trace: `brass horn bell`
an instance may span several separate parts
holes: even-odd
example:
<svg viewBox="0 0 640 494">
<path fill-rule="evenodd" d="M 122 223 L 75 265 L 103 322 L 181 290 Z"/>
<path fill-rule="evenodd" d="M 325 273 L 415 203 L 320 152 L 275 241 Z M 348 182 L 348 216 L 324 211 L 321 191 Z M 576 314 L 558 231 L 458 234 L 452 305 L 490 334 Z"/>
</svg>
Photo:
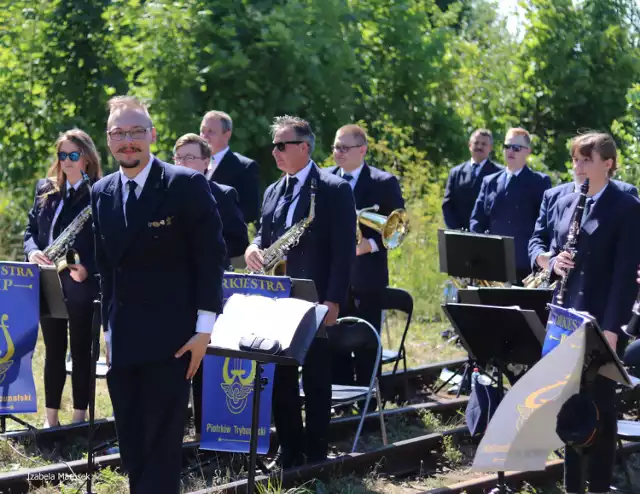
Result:
<svg viewBox="0 0 640 494">
<path fill-rule="evenodd" d="M 409 232 L 409 219 L 406 210 L 402 209 L 397 209 L 387 216 L 375 213 L 379 208 L 378 204 L 374 206 L 357 210 L 356 235 L 356 241 L 358 245 L 362 240 L 361 224 L 370 228 L 380 233 L 385 248 L 392 249 L 399 247 L 402 243 Z"/>
</svg>

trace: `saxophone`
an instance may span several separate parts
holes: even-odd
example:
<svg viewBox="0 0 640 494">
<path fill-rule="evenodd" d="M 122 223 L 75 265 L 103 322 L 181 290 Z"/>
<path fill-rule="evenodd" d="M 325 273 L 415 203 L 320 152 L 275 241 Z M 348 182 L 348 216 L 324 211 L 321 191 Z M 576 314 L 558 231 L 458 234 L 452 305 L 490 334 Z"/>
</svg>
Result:
<svg viewBox="0 0 640 494">
<path fill-rule="evenodd" d="M 284 259 L 290 250 L 297 245 L 309 226 L 313 221 L 315 217 L 315 196 L 317 188 L 315 177 L 311 182 L 311 188 L 310 207 L 308 216 L 304 218 L 290 228 L 268 248 L 263 251 L 263 268 L 259 271 L 250 271 L 251 274 L 267 274 L 273 276 L 284 276 L 286 273 L 286 260 Z"/>
<path fill-rule="evenodd" d="M 91 216 L 91 206 L 89 203 L 59 235 L 51 244 L 44 249 L 43 253 L 56 267 L 58 272 L 61 272 L 73 264 L 80 264 L 80 258 L 76 250 L 72 248 L 77 236 Z M 89 186 L 90 180 L 86 173 L 82 171 L 83 179 L 81 186 Z"/>
<path fill-rule="evenodd" d="M 575 258 L 576 249 L 585 205 L 587 198 L 587 194 L 589 187 L 589 179 L 586 178 L 580 189 L 580 196 L 570 224 L 567 240 L 562 251 L 567 251 Z M 566 284 L 572 270 L 568 268 L 563 276 L 562 276 L 559 289 L 556 298 L 556 304 L 562 306 L 564 302 L 564 293 L 566 289 Z"/>
</svg>

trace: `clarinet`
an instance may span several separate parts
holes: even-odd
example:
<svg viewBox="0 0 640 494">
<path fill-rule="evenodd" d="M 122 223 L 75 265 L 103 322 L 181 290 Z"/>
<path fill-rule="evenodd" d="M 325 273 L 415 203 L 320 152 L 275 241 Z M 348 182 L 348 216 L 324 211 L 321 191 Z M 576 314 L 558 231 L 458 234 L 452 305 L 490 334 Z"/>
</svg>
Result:
<svg viewBox="0 0 640 494">
<path fill-rule="evenodd" d="M 587 177 L 580 188 L 580 196 L 570 224 L 569 232 L 563 250 L 569 252 L 572 256 L 573 259 L 577 250 L 577 246 L 585 205 L 587 198 L 587 194 L 589 187 L 589 180 Z M 562 277 L 556 300 L 557 305 L 563 306 L 564 300 L 564 295 L 566 288 L 566 284 L 572 269 L 568 268 Z"/>
</svg>

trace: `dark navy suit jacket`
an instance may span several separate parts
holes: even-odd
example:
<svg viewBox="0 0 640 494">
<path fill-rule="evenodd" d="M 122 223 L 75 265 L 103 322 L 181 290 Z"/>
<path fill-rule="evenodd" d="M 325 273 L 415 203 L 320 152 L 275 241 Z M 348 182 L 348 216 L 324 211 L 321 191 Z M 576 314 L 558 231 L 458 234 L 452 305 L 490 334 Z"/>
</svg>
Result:
<svg viewBox="0 0 640 494">
<path fill-rule="evenodd" d="M 506 187 L 507 174 L 506 170 L 487 177 L 483 180 L 482 186 L 471 217 L 470 228 L 472 232 L 481 233 L 487 232 L 494 234 L 514 237 L 516 264 L 516 268 L 522 270 L 529 270 L 528 243 L 534 229 L 544 191 L 552 186 L 548 176 L 539 172 L 535 172 L 525 166 L 518 176 L 514 176 Z"/>
<path fill-rule="evenodd" d="M 287 275 L 296 278 L 310 279 L 314 281 L 320 302 L 327 301 L 342 304 L 346 303 L 350 277 L 350 268 L 355 258 L 355 206 L 351 188 L 346 181 L 318 168 L 314 163 L 302 188 L 293 216 L 292 225 L 308 215 L 310 203 L 310 185 L 312 179 L 316 179 L 317 187 L 315 209 L 315 218 L 297 246 L 290 250 L 287 259 Z M 253 242 L 263 250 L 271 245 L 273 215 L 279 198 L 284 195 L 285 181 L 284 177 L 268 187 L 264 196 L 261 226 Z"/>
<path fill-rule="evenodd" d="M 222 308 L 222 279 L 226 254 L 220 217 L 207 180 L 203 175 L 183 167 L 168 165 L 155 158 L 138 202 L 135 216 L 125 224 L 122 200 L 122 185 L 119 171 L 97 182 L 92 189 L 92 206 L 96 246 L 96 261 L 101 278 L 103 319 L 103 327 L 111 329 L 112 367 L 117 368 L 169 359 L 194 334 L 198 309 L 220 313 Z"/>
<path fill-rule="evenodd" d="M 501 171 L 503 167 L 488 160 L 482 167 L 477 177 L 474 177 L 472 171 L 473 166 L 471 161 L 468 161 L 452 168 L 449 174 L 442 204 L 442 210 L 446 227 L 450 229 L 469 229 L 470 218 L 483 181 L 484 177 Z"/>
<path fill-rule="evenodd" d="M 622 325 L 628 322 L 637 292 L 636 274 L 640 260 L 640 201 L 622 190 L 615 183 L 609 183 L 602 195 L 596 202 L 591 212 L 584 222 L 579 234 L 574 268 L 568 278 L 563 306 L 588 312 L 595 317 L 602 329 L 620 334 Z M 565 245 L 571 220 L 580 194 L 573 193 L 559 199 L 557 205 L 556 227 L 551 247 L 552 256 L 559 254 Z"/>
<path fill-rule="evenodd" d="M 227 257 L 230 258 L 243 255 L 249 243 L 247 229 L 239 204 L 237 192 L 234 188 L 211 181 L 209 183 L 213 197 L 216 201 L 221 219 L 223 229 L 222 234 L 226 245 Z"/>
<path fill-rule="evenodd" d="M 44 250 L 49 244 L 49 236 L 55 212 L 61 200 L 61 195 L 58 191 L 48 195 L 43 205 L 41 201 L 41 195 L 54 189 L 54 185 L 48 178 L 37 181 L 34 204 L 28 216 L 28 223 L 24 236 L 24 252 L 27 259 L 30 253 L 35 250 Z M 64 270 L 60 275 L 63 291 L 68 305 L 92 303 L 97 294 L 98 286 L 95 276 L 96 270 L 94 251 L 94 240 L 92 232 L 91 221 L 87 221 L 76 238 L 73 248 L 78 252 L 81 263 L 88 271 L 88 277 L 83 283 L 78 283 L 71 278 L 69 270 Z M 68 215 L 58 217 L 61 233 L 83 209 L 90 204 L 90 194 L 87 186 L 81 185 L 75 195 Z"/>
<path fill-rule="evenodd" d="M 556 203 L 560 198 L 575 192 L 575 183 L 572 182 L 559 185 L 545 191 L 536 223 L 533 234 L 529 242 L 529 257 L 532 270 L 536 268 L 536 258 L 541 254 L 548 252 L 553 236 L 555 224 L 554 217 Z M 635 197 L 638 197 L 638 191 L 636 187 L 630 184 L 615 180 L 610 181 L 616 184 L 619 189 L 630 194 Z"/>
<path fill-rule="evenodd" d="M 218 165 L 210 178 L 217 183 L 227 185 L 236 189 L 239 197 L 240 205 L 244 219 L 247 224 L 258 220 L 260 216 L 260 186 L 259 167 L 257 162 L 238 153 L 235 153 L 229 150 Z"/>
<path fill-rule="evenodd" d="M 353 191 L 356 209 L 362 209 L 376 204 L 380 207 L 377 213 L 387 216 L 394 210 L 404 208 L 404 202 L 398 181 L 394 175 L 371 166 L 365 163 L 361 171 Z M 355 261 L 352 266 L 351 277 L 351 285 L 356 292 L 364 292 L 382 289 L 389 284 L 387 250 L 383 245 L 381 235 L 373 229 L 361 225 L 362 236 L 366 239 L 373 238 L 378 246 L 378 252 L 356 256 Z M 326 169 L 330 173 L 339 176 L 340 169 L 337 165 Z"/>
</svg>

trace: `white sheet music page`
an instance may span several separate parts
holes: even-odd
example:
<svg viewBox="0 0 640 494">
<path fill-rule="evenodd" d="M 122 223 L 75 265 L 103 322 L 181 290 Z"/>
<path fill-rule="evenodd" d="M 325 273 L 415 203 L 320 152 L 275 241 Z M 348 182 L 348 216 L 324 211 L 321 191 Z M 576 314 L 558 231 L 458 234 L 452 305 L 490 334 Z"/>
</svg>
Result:
<svg viewBox="0 0 640 494">
<path fill-rule="evenodd" d="M 293 298 L 272 298 L 256 295 L 233 294 L 226 303 L 222 313 L 217 319 L 212 333 L 211 344 L 218 347 L 225 348 L 238 349 L 239 339 L 244 336 L 254 335 L 279 341 L 283 349 L 288 348 L 302 319 L 309 310 L 313 309 L 315 303 Z"/>
</svg>

